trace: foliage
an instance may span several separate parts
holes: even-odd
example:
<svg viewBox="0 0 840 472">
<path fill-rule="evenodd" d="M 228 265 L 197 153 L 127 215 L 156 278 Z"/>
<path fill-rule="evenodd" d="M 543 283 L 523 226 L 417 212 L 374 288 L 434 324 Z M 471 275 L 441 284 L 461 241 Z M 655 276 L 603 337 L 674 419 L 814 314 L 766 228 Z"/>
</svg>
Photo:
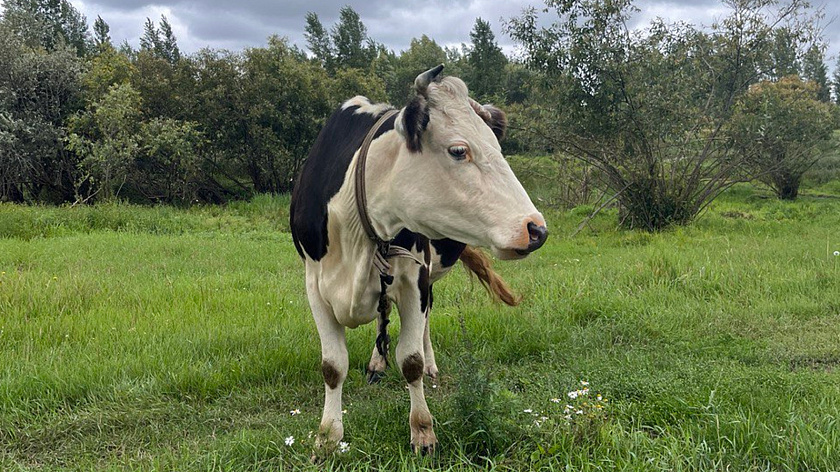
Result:
<svg viewBox="0 0 840 472">
<path fill-rule="evenodd" d="M 803 58 L 802 78 L 814 83 L 816 87 L 816 95 L 818 100 L 828 103 L 830 100 L 830 91 L 827 68 L 824 61 L 824 50 L 825 46 L 814 44 L 808 48 Z"/>
<path fill-rule="evenodd" d="M 66 47 L 72 48 L 79 56 L 85 55 L 91 46 L 86 18 L 67 0 L 6 0 L 3 4 L 4 8 L 2 22 L 21 39 L 28 48 L 42 48 L 49 52 Z"/>
<path fill-rule="evenodd" d="M 21 42 L 3 22 L 0 26 L 0 113 L 0 131 L 7 146 L 0 147 L 0 200 L 60 202 L 72 196 L 72 183 L 77 158 L 64 149 L 65 120 L 80 108 L 80 91 L 81 64 L 73 51 L 63 47 L 50 51 L 31 49 Z"/>
<path fill-rule="evenodd" d="M 829 142 L 833 131 L 838 125 L 831 106 L 820 99 L 820 86 L 813 82 L 804 82 L 797 76 L 791 76 L 776 82 L 765 81 L 754 85 L 740 99 L 734 110 L 730 134 L 752 171 L 763 182 L 770 186 L 779 198 L 792 200 L 796 199 L 803 174 L 819 159 L 822 150 Z"/>
<path fill-rule="evenodd" d="M 503 93 L 507 60 L 497 43 L 489 22 L 478 17 L 470 34 L 471 44 L 466 56 L 469 67 L 469 71 L 465 78 L 471 92 L 479 101 L 491 100 Z"/>
<path fill-rule="evenodd" d="M 508 32 L 524 47 L 527 64 L 546 77 L 540 85 L 539 100 L 529 108 L 539 139 L 549 141 L 556 149 L 593 165 L 617 197 L 624 225 L 654 230 L 691 221 L 718 194 L 742 178 L 743 162 L 733 158 L 732 147 L 721 134 L 737 97 L 767 71 L 763 69 L 779 25 L 797 25 L 805 7 L 798 2 L 777 6 L 773 0 L 734 0 L 728 3 L 733 12 L 708 33 L 686 24 L 666 24 L 658 20 L 642 31 L 631 31 L 626 22 L 634 10 L 629 0 L 615 1 L 590 0 L 572 3 L 548 1 L 547 5 L 557 11 L 559 20 L 543 28 L 534 8 L 508 23 Z M 793 30 L 786 38 L 807 37 L 801 30 Z"/>
</svg>

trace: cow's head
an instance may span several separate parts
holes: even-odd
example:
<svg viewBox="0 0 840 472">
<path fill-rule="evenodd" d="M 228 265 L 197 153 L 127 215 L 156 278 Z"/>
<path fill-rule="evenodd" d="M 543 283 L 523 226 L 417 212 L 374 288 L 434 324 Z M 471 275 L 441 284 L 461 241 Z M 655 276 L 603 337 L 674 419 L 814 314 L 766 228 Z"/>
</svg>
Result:
<svg viewBox="0 0 840 472">
<path fill-rule="evenodd" d="M 396 118 L 396 130 L 405 141 L 407 152 L 401 152 L 396 162 L 391 187 L 402 191 L 393 192 L 392 197 L 399 200 L 400 217 L 409 229 L 433 238 L 449 238 L 471 245 L 489 247 L 499 257 L 505 259 L 521 258 L 541 247 L 547 236 L 545 220 L 535 207 L 503 156 L 499 143 L 506 130 L 506 118 L 502 111 L 492 106 L 479 104 L 470 98 L 465 83 L 456 77 L 438 78 L 443 66 L 441 65 L 418 76 L 415 82 L 416 95 Z"/>
</svg>

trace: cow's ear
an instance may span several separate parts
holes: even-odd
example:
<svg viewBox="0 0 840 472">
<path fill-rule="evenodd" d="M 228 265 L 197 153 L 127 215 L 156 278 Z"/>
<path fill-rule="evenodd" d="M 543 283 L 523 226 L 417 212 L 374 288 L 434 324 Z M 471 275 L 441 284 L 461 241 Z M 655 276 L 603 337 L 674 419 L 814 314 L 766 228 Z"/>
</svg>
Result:
<svg viewBox="0 0 840 472">
<path fill-rule="evenodd" d="M 427 99 L 421 95 L 417 95 L 402 111 L 396 122 L 396 130 L 405 138 L 408 149 L 412 152 L 420 152 L 422 149 L 421 140 L 429 122 L 429 109 Z"/>
<path fill-rule="evenodd" d="M 492 105 L 484 105 L 482 106 L 489 114 L 490 118 L 484 120 L 488 125 L 496 136 L 500 142 L 505 137 L 508 124 L 505 112 L 500 109 Z"/>
<path fill-rule="evenodd" d="M 505 113 L 500 109 L 492 105 L 482 105 L 470 98 L 469 101 L 474 110 L 485 122 L 491 129 L 500 142 L 505 137 L 507 126 L 507 121 Z"/>
</svg>

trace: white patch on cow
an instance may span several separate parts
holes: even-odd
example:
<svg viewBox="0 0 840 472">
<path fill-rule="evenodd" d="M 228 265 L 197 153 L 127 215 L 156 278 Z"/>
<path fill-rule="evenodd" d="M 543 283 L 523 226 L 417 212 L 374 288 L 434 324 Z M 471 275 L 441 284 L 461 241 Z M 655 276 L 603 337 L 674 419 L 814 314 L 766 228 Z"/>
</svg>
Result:
<svg viewBox="0 0 840 472">
<path fill-rule="evenodd" d="M 393 109 L 393 107 L 386 103 L 378 103 L 374 104 L 370 102 L 368 98 L 360 95 L 358 95 L 348 100 L 343 103 L 341 109 L 345 110 L 351 107 L 356 106 L 360 107 L 353 114 L 369 114 L 374 116 L 378 116 L 388 110 Z"/>
</svg>

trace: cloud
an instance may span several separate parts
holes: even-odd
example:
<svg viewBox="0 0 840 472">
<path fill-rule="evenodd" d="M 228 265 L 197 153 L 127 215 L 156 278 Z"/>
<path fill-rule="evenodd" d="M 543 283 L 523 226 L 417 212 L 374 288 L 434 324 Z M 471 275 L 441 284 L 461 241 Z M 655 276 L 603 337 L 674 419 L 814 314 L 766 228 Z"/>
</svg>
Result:
<svg viewBox="0 0 840 472">
<path fill-rule="evenodd" d="M 157 22 L 162 14 L 169 19 L 183 51 L 190 53 L 204 47 L 238 50 L 248 46 L 264 46 L 267 37 L 273 34 L 284 36 L 304 48 L 305 14 L 310 11 L 317 13 L 323 24 L 328 28 L 337 22 L 340 8 L 348 3 L 359 13 L 371 37 L 396 51 L 405 50 L 413 39 L 425 34 L 445 46 L 455 46 L 469 42 L 469 35 L 476 18 L 480 17 L 490 22 L 500 45 L 508 52 L 514 49 L 513 41 L 503 34 L 503 21 L 518 15 L 529 5 L 542 6 L 541 2 L 534 0 L 406 0 L 395 2 L 383 0 L 258 0 L 234 2 L 227 0 L 70 0 L 92 22 L 99 14 L 111 27 L 111 36 L 117 44 L 125 40 L 136 47 L 143 32 L 143 25 L 147 17 Z M 643 26 L 659 16 L 668 21 L 683 21 L 697 25 L 707 25 L 726 14 L 726 8 L 718 0 L 638 0 L 637 5 L 641 11 L 632 18 L 632 26 Z M 825 32 L 831 46 L 829 53 L 836 54 L 840 45 L 840 30 L 837 19 Z M 840 2 L 833 1 L 826 5 L 827 20 L 840 16 Z"/>
</svg>

